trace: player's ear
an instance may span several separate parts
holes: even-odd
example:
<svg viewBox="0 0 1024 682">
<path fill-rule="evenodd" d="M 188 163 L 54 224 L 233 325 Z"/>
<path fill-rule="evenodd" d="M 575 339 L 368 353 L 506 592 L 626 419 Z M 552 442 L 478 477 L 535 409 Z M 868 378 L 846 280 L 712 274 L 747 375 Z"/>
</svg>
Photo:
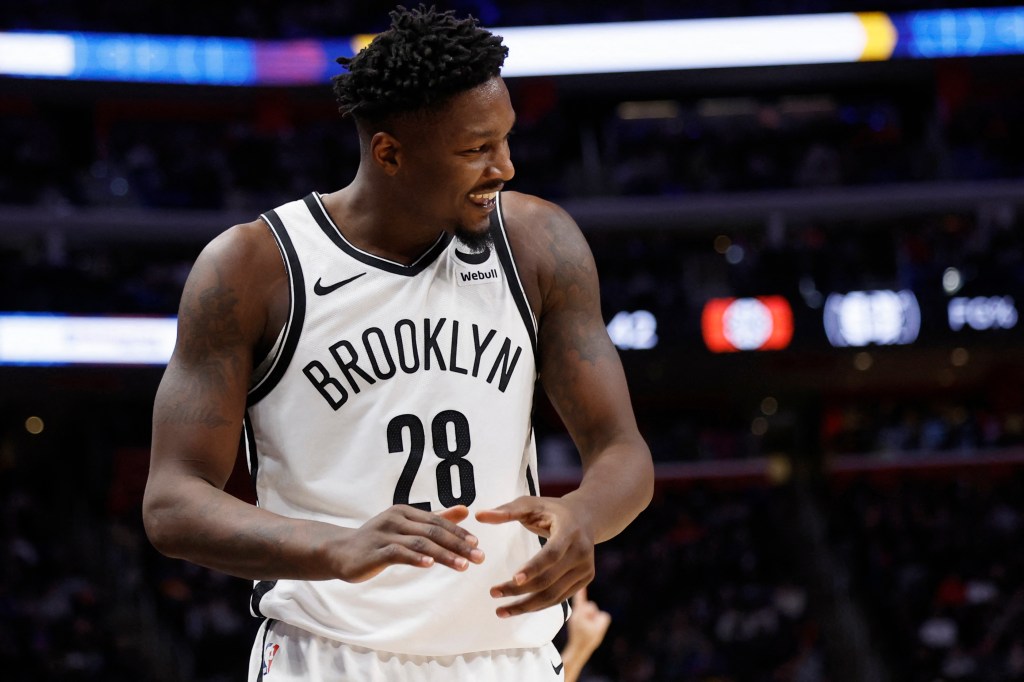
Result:
<svg viewBox="0 0 1024 682">
<path fill-rule="evenodd" d="M 374 134 L 370 141 L 370 155 L 374 162 L 389 175 L 394 175 L 398 170 L 400 164 L 402 151 L 400 142 L 388 132 L 381 131 Z"/>
</svg>

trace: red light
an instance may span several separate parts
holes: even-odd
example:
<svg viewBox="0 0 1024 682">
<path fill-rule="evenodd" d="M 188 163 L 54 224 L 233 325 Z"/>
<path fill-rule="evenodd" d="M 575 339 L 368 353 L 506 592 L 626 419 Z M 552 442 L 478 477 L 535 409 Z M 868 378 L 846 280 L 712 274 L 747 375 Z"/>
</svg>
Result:
<svg viewBox="0 0 1024 682">
<path fill-rule="evenodd" d="M 730 298 L 712 299 L 707 302 L 702 313 L 702 332 L 705 343 L 710 350 L 717 353 L 747 350 L 779 350 L 788 347 L 793 335 L 793 316 L 791 307 L 786 299 L 780 296 L 763 296 L 754 298 Z"/>
</svg>

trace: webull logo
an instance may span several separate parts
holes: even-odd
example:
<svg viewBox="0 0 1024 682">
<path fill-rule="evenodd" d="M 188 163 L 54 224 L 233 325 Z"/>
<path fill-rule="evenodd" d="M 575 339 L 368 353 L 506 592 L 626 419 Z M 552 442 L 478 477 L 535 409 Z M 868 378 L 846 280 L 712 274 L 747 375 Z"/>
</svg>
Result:
<svg viewBox="0 0 1024 682">
<path fill-rule="evenodd" d="M 457 271 L 457 281 L 460 286 L 464 286 L 478 284 L 490 281 L 496 281 L 499 276 L 497 267 L 482 271 Z"/>
</svg>

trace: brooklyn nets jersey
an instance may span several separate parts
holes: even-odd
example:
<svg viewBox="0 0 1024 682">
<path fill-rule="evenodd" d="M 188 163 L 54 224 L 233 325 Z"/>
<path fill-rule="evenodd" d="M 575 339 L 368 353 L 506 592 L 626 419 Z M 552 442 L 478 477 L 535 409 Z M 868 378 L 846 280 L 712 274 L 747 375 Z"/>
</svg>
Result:
<svg viewBox="0 0 1024 682">
<path fill-rule="evenodd" d="M 397 502 L 436 512 L 463 503 L 472 511 L 463 526 L 478 537 L 486 560 L 462 573 L 437 564 L 429 568 L 391 566 L 366 582 L 280 580 L 256 583 L 251 604 L 254 615 L 278 619 L 322 636 L 373 649 L 415 655 L 441 656 L 487 650 L 540 646 L 551 641 L 567 616 L 559 605 L 534 614 L 498 619 L 494 609 L 509 601 L 490 598 L 489 588 L 507 580 L 540 549 L 540 539 L 517 523 L 490 525 L 476 523 L 472 512 L 501 505 L 523 495 L 536 494 L 536 454 L 530 418 L 535 379 L 536 323 L 522 288 L 503 225 L 500 198 L 491 218 L 492 246 L 480 253 L 444 234 L 416 262 L 405 266 L 360 250 L 346 240 L 315 193 L 263 215 L 281 250 L 290 282 L 291 310 L 275 352 L 250 389 L 245 425 L 248 460 L 260 507 L 285 516 L 322 521 L 353 529 Z"/>
</svg>

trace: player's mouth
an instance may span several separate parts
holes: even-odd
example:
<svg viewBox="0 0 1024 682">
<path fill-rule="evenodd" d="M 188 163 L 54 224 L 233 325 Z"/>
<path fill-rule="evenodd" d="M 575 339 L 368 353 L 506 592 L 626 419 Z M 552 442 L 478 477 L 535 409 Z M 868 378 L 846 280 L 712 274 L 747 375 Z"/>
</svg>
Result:
<svg viewBox="0 0 1024 682">
<path fill-rule="evenodd" d="M 471 193 L 468 195 L 471 202 L 476 205 L 486 210 L 493 209 L 496 204 L 497 191 L 493 191 L 489 192 L 485 192 Z"/>
</svg>

